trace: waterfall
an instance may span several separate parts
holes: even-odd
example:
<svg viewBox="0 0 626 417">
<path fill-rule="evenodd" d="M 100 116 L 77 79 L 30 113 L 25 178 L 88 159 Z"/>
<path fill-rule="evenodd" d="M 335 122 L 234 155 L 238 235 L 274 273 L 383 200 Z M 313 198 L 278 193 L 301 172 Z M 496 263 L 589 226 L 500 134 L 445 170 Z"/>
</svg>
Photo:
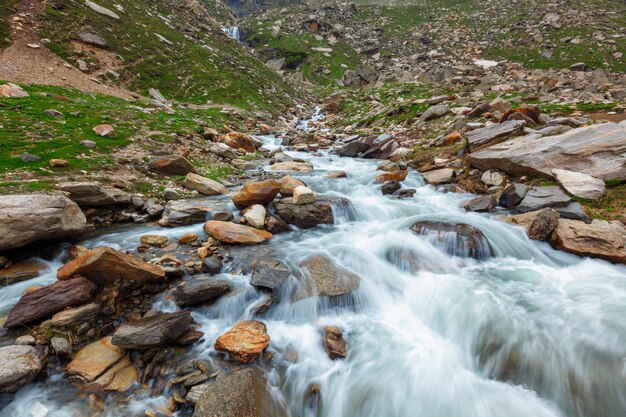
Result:
<svg viewBox="0 0 626 417">
<path fill-rule="evenodd" d="M 238 42 L 241 42 L 240 37 L 240 31 L 238 27 L 236 26 L 228 26 L 226 27 L 222 27 L 222 31 L 228 36 L 234 39 Z"/>
</svg>

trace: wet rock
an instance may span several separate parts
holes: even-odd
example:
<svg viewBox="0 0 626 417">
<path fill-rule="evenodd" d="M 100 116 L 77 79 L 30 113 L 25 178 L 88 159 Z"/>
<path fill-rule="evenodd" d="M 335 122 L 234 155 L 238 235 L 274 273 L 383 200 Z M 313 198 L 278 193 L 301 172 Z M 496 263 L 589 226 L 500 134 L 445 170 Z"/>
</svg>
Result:
<svg viewBox="0 0 626 417">
<path fill-rule="evenodd" d="M 500 186 L 504 184 L 506 180 L 505 176 L 499 172 L 490 170 L 483 173 L 481 177 L 481 181 L 488 186 Z"/>
<path fill-rule="evenodd" d="M 205 232 L 220 242 L 231 244 L 256 244 L 264 242 L 272 238 L 272 234 L 266 231 L 243 225 L 227 222 L 209 221 L 205 223 L 204 228 Z"/>
<path fill-rule="evenodd" d="M 200 202 L 190 201 L 168 201 L 163 212 L 162 217 L 159 221 L 159 225 L 169 227 L 173 227 L 199 223 L 205 221 L 209 215 L 211 211 L 210 207 Z"/>
<path fill-rule="evenodd" d="M 580 221 L 564 219 L 560 219 L 556 228 L 549 239 L 553 247 L 581 256 L 586 256 L 603 259 L 612 262 L 617 263 L 626 264 L 626 226 L 617 221 L 610 222 L 595 219 L 589 224 Z"/>
<path fill-rule="evenodd" d="M 188 173 L 182 185 L 189 189 L 197 191 L 202 194 L 211 196 L 214 195 L 219 195 L 228 194 L 229 190 L 220 183 L 218 182 L 194 173 Z"/>
<path fill-rule="evenodd" d="M 555 167 L 574 172 L 584 173 L 603 180 L 611 179 L 626 180 L 626 166 L 623 155 L 626 151 L 626 122 L 620 123 L 607 123 L 594 125 L 571 130 L 563 134 L 540 138 L 536 135 L 531 135 L 504 142 L 468 156 L 468 160 L 472 166 L 483 170 L 492 169 L 498 169 L 513 175 L 526 175 L 531 174 L 547 178 L 554 179 L 552 171 Z"/>
<path fill-rule="evenodd" d="M 271 394 L 268 390 L 265 378 L 255 368 L 245 368 L 229 374 L 220 374 L 214 383 L 208 383 L 199 398 L 192 417 L 286 417 L 287 413 L 274 401 Z"/>
<path fill-rule="evenodd" d="M 247 152 L 254 152 L 261 145 L 251 137 L 245 134 L 238 132 L 230 132 L 221 137 L 221 142 L 233 149 L 240 150 Z"/>
<path fill-rule="evenodd" d="M 421 221 L 414 224 L 411 228 L 412 231 L 419 235 L 425 236 L 438 247 L 453 256 L 467 257 L 480 260 L 495 256 L 495 253 L 490 243 L 481 230 L 471 225 L 459 223 L 449 223 L 433 221 Z"/>
<path fill-rule="evenodd" d="M 167 236 L 159 235 L 142 235 L 140 238 L 141 243 L 147 245 L 161 248 L 166 246 L 169 242 L 169 238 Z"/>
<path fill-rule="evenodd" d="M 344 171 L 334 171 L 325 176 L 327 177 L 326 178 L 334 179 L 341 178 L 348 178 L 348 174 Z"/>
<path fill-rule="evenodd" d="M 264 323 L 257 321 L 241 321 L 226 333 L 216 339 L 215 346 L 215 350 L 226 352 L 241 362 L 246 363 L 250 363 L 256 360 L 265 350 L 269 346 L 270 338 L 267 334 L 267 329 Z"/>
<path fill-rule="evenodd" d="M 323 196 L 318 196 L 315 203 L 295 205 L 292 198 L 285 198 L 275 202 L 274 204 L 279 216 L 289 224 L 294 224 L 299 227 L 305 229 L 314 227 L 321 224 L 334 224 L 333 208 L 333 204 L 337 204 L 345 206 L 350 206 L 349 201 L 343 198 L 338 198 Z"/>
<path fill-rule="evenodd" d="M 529 187 L 523 184 L 515 183 L 506 188 L 500 196 L 498 204 L 504 208 L 511 209 L 519 205 L 526 195 Z"/>
<path fill-rule="evenodd" d="M 445 116 L 449 112 L 449 108 L 445 105 L 436 105 L 438 106 L 433 106 L 427 109 L 420 117 L 420 121 L 423 122 L 436 119 Z"/>
<path fill-rule="evenodd" d="M 267 212 L 265 208 L 262 205 L 256 204 L 251 206 L 246 209 L 244 214 L 244 218 L 249 225 L 255 228 L 259 229 L 263 229 L 265 225 L 265 220 Z"/>
<path fill-rule="evenodd" d="M 231 288 L 229 283 L 225 281 L 213 279 L 205 276 L 196 276 L 191 280 L 180 284 L 174 292 L 174 297 L 178 305 L 182 307 L 195 306 L 195 305 L 212 303 L 224 295 L 230 292 Z"/>
<path fill-rule="evenodd" d="M 82 306 L 61 311 L 61 312 L 54 314 L 50 320 L 50 327 L 57 328 L 70 327 L 80 323 L 86 323 L 96 318 L 100 310 L 100 306 L 94 303 L 90 303 Z"/>
<path fill-rule="evenodd" d="M 25 345 L 10 345 L 8 346 L 0 347 L 0 393 L 10 393 L 15 392 L 21 387 L 29 383 L 41 372 L 47 361 L 47 353 L 45 349 L 37 348 Z"/>
<path fill-rule="evenodd" d="M 271 165 L 270 169 L 273 171 L 284 171 L 305 172 L 309 172 L 313 171 L 313 165 L 307 162 L 288 161 L 290 162 L 284 162 L 278 163 Z"/>
<path fill-rule="evenodd" d="M 199 237 L 197 233 L 189 232 L 190 233 L 186 233 L 178 239 L 178 243 L 181 244 L 190 244 L 197 241 Z"/>
<path fill-rule="evenodd" d="M 6 84 L 0 85 L 0 97 L 5 97 L 22 98 L 27 97 L 30 95 L 19 86 L 15 84 L 8 83 Z"/>
<path fill-rule="evenodd" d="M 300 287 L 293 296 L 293 300 L 296 301 L 309 297 L 316 296 L 334 297 L 346 295 L 358 289 L 360 285 L 360 278 L 355 274 L 345 269 L 334 264 L 331 260 L 324 256 L 312 256 L 300 264 L 303 275 L 302 281 Z"/>
<path fill-rule="evenodd" d="M 558 225 L 560 216 L 554 209 L 548 208 L 540 210 L 506 217 L 505 221 L 524 227 L 527 231 L 529 238 L 540 241 L 545 241 Z"/>
<path fill-rule="evenodd" d="M 233 202 L 237 208 L 242 209 L 250 206 L 256 204 L 264 205 L 272 201 L 277 196 L 283 185 L 280 181 L 274 180 L 266 180 L 264 181 L 247 183 L 236 193 L 232 197 Z"/>
<path fill-rule="evenodd" d="M 344 157 L 355 157 L 364 152 L 370 149 L 371 146 L 365 142 L 360 140 L 355 140 L 348 143 L 338 150 L 338 155 Z"/>
<path fill-rule="evenodd" d="M 154 172 L 170 176 L 185 176 L 190 173 L 197 173 L 195 167 L 185 158 L 181 156 L 170 156 L 168 157 L 163 157 L 153 158 L 149 163 L 149 169 Z"/>
<path fill-rule="evenodd" d="M 451 182 L 454 176 L 454 170 L 449 168 L 440 169 L 426 172 L 420 173 L 426 182 L 431 185 L 437 185 L 449 183 Z"/>
<path fill-rule="evenodd" d="M 565 207 L 570 203 L 571 198 L 565 194 L 559 186 L 545 186 L 541 187 L 534 187 L 529 190 L 520 204 L 516 207 L 515 212 L 518 213 L 522 213 L 539 210 L 543 208 L 552 207 Z"/>
<path fill-rule="evenodd" d="M 477 129 L 467 134 L 467 139 L 472 149 L 483 146 L 496 144 L 505 140 L 513 136 L 518 136 L 523 133 L 523 129 L 526 123 L 524 121 L 516 120 L 512 120 L 501 123 L 497 123 L 483 128 Z"/>
<path fill-rule="evenodd" d="M 381 187 L 381 191 L 383 195 L 387 195 L 392 194 L 397 191 L 401 189 L 402 187 L 401 183 L 398 181 L 385 181 Z"/>
<path fill-rule="evenodd" d="M 382 184 L 389 181 L 400 181 L 400 182 L 405 180 L 408 174 L 408 169 L 393 170 L 395 171 L 385 172 L 380 174 L 376 176 L 375 183 L 378 184 Z"/>
<path fill-rule="evenodd" d="M 341 359 L 345 358 L 347 353 L 346 344 L 341 329 L 335 326 L 325 326 L 324 329 L 323 345 L 324 349 L 327 353 L 330 359 Z"/>
<path fill-rule="evenodd" d="M 297 205 L 310 204 L 315 203 L 316 199 L 315 193 L 309 188 L 305 186 L 297 186 L 293 191 L 293 197 L 292 199 L 293 203 Z"/>
<path fill-rule="evenodd" d="M 561 186 L 570 194 L 574 196 L 590 200 L 596 200 L 601 198 L 605 192 L 605 185 L 603 180 L 591 176 L 583 173 L 559 169 L 553 169 L 552 172 Z"/>
<path fill-rule="evenodd" d="M 274 235 L 277 234 L 290 232 L 294 230 L 284 221 L 278 217 L 270 214 L 267 218 L 265 226 L 266 230 Z"/>
<path fill-rule="evenodd" d="M 87 346 L 78 352 L 72 361 L 68 364 L 66 369 L 68 376 L 71 381 L 83 384 L 88 389 L 107 391 L 122 392 L 128 391 L 138 380 L 138 373 L 136 369 L 132 364 L 125 350 L 111 344 L 111 337 L 106 337 Z"/>
<path fill-rule="evenodd" d="M 202 264 L 202 272 L 213 275 L 220 273 L 223 267 L 222 261 L 216 256 L 213 256 L 203 259 Z"/>
<path fill-rule="evenodd" d="M 288 266 L 277 260 L 261 260 L 255 264 L 250 284 L 256 287 L 273 291 L 277 290 L 285 284 L 291 275 L 291 270 Z"/>
<path fill-rule="evenodd" d="M 112 336 L 111 343 L 116 346 L 126 349 L 142 350 L 166 344 L 174 341 L 189 331 L 192 323 L 190 312 L 186 311 L 180 311 L 172 313 L 160 313 L 137 321 L 124 324 L 117 328 Z"/>
<path fill-rule="evenodd" d="M 0 251 L 21 247 L 36 241 L 67 238 L 79 236 L 84 232 L 86 225 L 86 218 L 76 203 L 65 197 L 50 195 L 13 195 L 9 198 L 3 198 L 0 202 Z"/>
<path fill-rule="evenodd" d="M 490 195 L 483 195 L 474 198 L 466 202 L 463 206 L 464 209 L 468 211 L 481 212 L 488 212 L 494 209 L 496 205 L 496 200 L 494 196 Z"/>
<path fill-rule="evenodd" d="M 162 268 L 156 265 L 144 262 L 135 257 L 108 247 L 102 247 L 90 251 L 85 255 L 75 259 L 61 267 L 57 272 L 57 278 L 60 280 L 67 280 L 77 276 L 82 276 L 99 285 L 109 284 L 119 279 L 125 279 L 140 282 L 159 282 L 165 280 L 165 274 Z"/>
<path fill-rule="evenodd" d="M 0 269 L 0 286 L 4 286 L 11 285 L 15 283 L 28 280 L 37 277 L 48 268 L 46 264 L 40 261 L 34 260 L 30 260 L 14 264 L 7 268 Z"/>
<path fill-rule="evenodd" d="M 280 181 L 282 185 L 279 192 L 284 197 L 288 197 L 293 195 L 293 191 L 296 187 L 301 186 L 306 186 L 305 183 L 291 176 L 284 176 Z"/>
</svg>

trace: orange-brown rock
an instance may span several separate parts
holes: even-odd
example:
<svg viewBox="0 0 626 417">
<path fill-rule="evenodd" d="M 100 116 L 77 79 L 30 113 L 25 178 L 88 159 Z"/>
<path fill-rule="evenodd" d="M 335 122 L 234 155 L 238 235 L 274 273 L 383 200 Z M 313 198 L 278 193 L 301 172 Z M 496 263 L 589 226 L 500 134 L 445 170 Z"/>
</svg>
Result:
<svg viewBox="0 0 626 417">
<path fill-rule="evenodd" d="M 406 178 L 408 174 L 408 170 L 398 170 L 390 172 L 380 173 L 376 178 L 375 183 L 380 184 L 384 183 L 388 181 L 402 181 Z"/>
<path fill-rule="evenodd" d="M 113 282 L 118 279 L 127 279 L 137 281 L 157 281 L 165 279 L 165 271 L 159 266 L 144 262 L 130 255 L 108 247 L 101 247 L 88 252 L 88 253 L 66 264 L 57 271 L 57 278 L 60 280 L 66 280 L 76 276 L 82 276 L 99 285 Z"/>
<path fill-rule="evenodd" d="M 283 185 L 280 181 L 274 180 L 266 180 L 264 181 L 247 183 L 236 193 L 232 197 L 233 202 L 237 208 L 242 209 L 255 204 L 266 204 L 272 201 L 277 196 Z"/>
<path fill-rule="evenodd" d="M 264 135 L 268 135 L 273 133 L 273 129 L 268 125 L 266 124 L 263 124 L 259 125 L 259 127 L 260 132 Z"/>
<path fill-rule="evenodd" d="M 515 115 L 520 114 L 532 120 L 536 124 L 541 124 L 540 116 L 541 112 L 540 108 L 537 106 L 531 106 L 529 107 L 513 108 L 507 112 L 500 118 L 499 123 L 502 123 L 508 120 L 515 120 Z"/>
<path fill-rule="evenodd" d="M 52 167 L 67 167 L 69 164 L 70 163 L 66 160 L 60 159 L 52 159 L 49 161 L 49 165 Z"/>
<path fill-rule="evenodd" d="M 326 176 L 326 178 L 333 179 L 341 178 L 345 178 L 347 177 L 347 173 L 343 171 L 333 171 Z"/>
<path fill-rule="evenodd" d="M 267 333 L 267 329 L 264 323 L 257 321 L 241 321 L 230 330 L 223 335 L 217 338 L 215 345 L 215 350 L 226 352 L 230 354 L 238 360 L 244 363 L 250 363 L 257 359 L 268 346 L 270 342 L 270 337 Z"/>
<path fill-rule="evenodd" d="M 205 232 L 221 242 L 231 244 L 256 244 L 264 242 L 268 240 L 272 237 L 271 233 L 248 226 L 228 222 L 216 221 L 209 221 L 205 223 L 204 228 Z"/>
<path fill-rule="evenodd" d="M 17 85 L 10 83 L 0 85 L 0 97 L 9 97 L 20 98 L 27 97 L 30 95 Z"/>
<path fill-rule="evenodd" d="M 284 176 L 280 181 L 282 185 L 280 189 L 280 194 L 285 197 L 293 195 L 293 191 L 296 187 L 301 186 L 306 186 L 305 183 L 291 176 Z"/>
<path fill-rule="evenodd" d="M 456 131 L 455 131 L 448 134 L 444 137 L 444 144 L 448 145 L 454 143 L 458 142 L 462 140 L 462 136 L 460 132 Z"/>
<path fill-rule="evenodd" d="M 221 142 L 234 149 L 241 149 L 247 152 L 253 152 L 256 150 L 257 146 L 256 142 L 249 136 L 243 133 L 237 132 L 230 132 L 221 137 Z"/>
</svg>

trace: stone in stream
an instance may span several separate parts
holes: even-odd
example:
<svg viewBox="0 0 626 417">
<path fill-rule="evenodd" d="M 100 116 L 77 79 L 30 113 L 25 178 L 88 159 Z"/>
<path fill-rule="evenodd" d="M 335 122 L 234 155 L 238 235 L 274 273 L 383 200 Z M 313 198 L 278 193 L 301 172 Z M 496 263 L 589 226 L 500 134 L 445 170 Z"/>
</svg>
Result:
<svg viewBox="0 0 626 417">
<path fill-rule="evenodd" d="M 201 202 L 191 201 L 168 201 L 165 207 L 161 218 L 159 221 L 159 225 L 169 227 L 174 227 L 192 224 L 202 222 L 206 220 L 212 210 L 209 206 Z"/>
<path fill-rule="evenodd" d="M 291 270 L 288 266 L 277 260 L 265 259 L 267 260 L 260 260 L 255 264 L 250 284 L 256 287 L 271 291 L 275 291 L 284 285 L 291 275 Z"/>
<path fill-rule="evenodd" d="M 50 344 L 54 352 L 59 359 L 65 360 L 73 356 L 73 350 L 67 338 L 63 337 L 55 336 L 50 339 Z"/>
<path fill-rule="evenodd" d="M 389 181 L 400 181 L 400 182 L 405 180 L 408 174 L 408 169 L 401 169 L 392 171 L 388 172 L 385 172 L 378 174 L 374 182 L 377 184 L 382 184 Z"/>
<path fill-rule="evenodd" d="M 231 291 L 231 286 L 227 281 L 213 279 L 207 276 L 196 275 L 192 280 L 181 283 L 176 289 L 173 294 L 176 302 L 179 306 L 184 307 L 193 306 L 201 304 L 207 304 L 215 301 L 224 295 Z"/>
<path fill-rule="evenodd" d="M 351 293 L 359 288 L 360 284 L 360 278 L 355 274 L 343 268 L 336 265 L 329 259 L 325 256 L 314 256 L 308 258 L 299 265 L 303 274 L 300 287 L 293 295 L 292 300 L 295 301 L 314 296 L 335 297 L 346 295 Z"/>
<path fill-rule="evenodd" d="M 58 281 L 53 284 L 24 293 L 18 302 L 9 313 L 6 321 L 3 326 L 6 328 L 12 328 L 37 322 L 46 319 L 68 307 L 78 306 L 92 300 L 97 290 L 97 286 L 90 281 L 81 277 L 76 278 L 64 281 Z"/>
<path fill-rule="evenodd" d="M 508 139 L 513 136 L 518 136 L 522 134 L 526 122 L 519 120 L 510 120 L 502 123 L 498 123 L 482 128 L 474 130 L 467 134 L 467 139 L 469 144 L 472 149 L 488 145 L 493 145 Z"/>
<path fill-rule="evenodd" d="M 541 210 L 509 216 L 504 219 L 508 222 L 521 226 L 526 229 L 529 238 L 540 241 L 545 241 L 558 225 L 560 216 L 554 209 L 549 208 L 545 208 Z"/>
<path fill-rule="evenodd" d="M 401 183 L 398 181 L 393 180 L 391 181 L 387 181 L 383 183 L 381 187 L 381 191 L 383 195 L 387 195 L 392 194 L 397 191 L 401 189 L 402 187 Z"/>
<path fill-rule="evenodd" d="M 218 274 L 223 268 L 223 264 L 219 257 L 215 256 L 211 256 L 202 260 L 202 272 L 212 275 Z"/>
<path fill-rule="evenodd" d="M 274 164 L 269 167 L 273 171 L 284 171 L 305 172 L 309 172 L 313 171 L 313 165 L 307 162 L 290 161 L 284 162 Z"/>
<path fill-rule="evenodd" d="M 242 188 L 232 196 L 232 201 L 239 210 L 250 206 L 256 204 L 264 205 L 272 201 L 277 196 L 283 185 L 280 181 L 274 180 L 267 180 L 263 181 L 246 183 Z"/>
<path fill-rule="evenodd" d="M 80 236 L 84 232 L 86 225 L 86 218 L 76 203 L 65 197 L 52 195 L 12 195 L 8 198 L 0 199 L 0 251 L 22 247 L 30 243 L 38 241 L 68 238 Z"/>
<path fill-rule="evenodd" d="M 559 184 L 570 194 L 574 196 L 590 200 L 598 200 L 603 196 L 606 190 L 604 181 L 602 180 L 583 173 L 559 169 L 553 169 L 552 172 Z"/>
<path fill-rule="evenodd" d="M 238 132 L 230 132 L 221 137 L 221 142 L 225 144 L 231 148 L 237 150 L 241 150 L 245 152 L 254 152 L 261 144 L 248 135 Z"/>
<path fill-rule="evenodd" d="M 159 282 L 165 280 L 165 273 L 160 266 L 144 262 L 133 256 L 108 247 L 103 247 L 91 250 L 88 253 L 73 260 L 61 267 L 57 272 L 57 278 L 60 280 L 66 280 L 76 276 L 81 276 L 86 278 L 99 285 L 109 284 L 119 279 L 125 279 L 140 282 Z"/>
<path fill-rule="evenodd" d="M 193 417 L 287 417 L 288 413 L 275 401 L 267 387 L 265 378 L 260 371 L 254 368 L 244 368 L 229 374 L 220 373 L 214 382 L 207 383 L 195 406 Z"/>
<path fill-rule="evenodd" d="M 481 230 L 471 225 L 460 223 L 450 223 L 435 221 L 420 221 L 411 226 L 411 230 L 417 234 L 428 237 L 434 245 L 451 255 L 456 256 L 473 258 L 479 260 L 495 256 L 495 253 L 490 243 Z"/>
<path fill-rule="evenodd" d="M 538 187 L 534 187 L 529 190 L 520 204 L 516 207 L 515 212 L 518 213 L 522 213 L 539 210 L 543 208 L 552 207 L 550 208 L 565 207 L 570 203 L 571 199 L 559 186 L 542 186 Z"/>
<path fill-rule="evenodd" d="M 338 155 L 344 157 L 355 157 L 364 152 L 370 149 L 370 145 L 360 140 L 355 140 L 348 143 L 338 150 Z"/>
<path fill-rule="evenodd" d="M 502 193 L 499 199 L 498 204 L 504 208 L 511 209 L 519 205 L 526 195 L 528 191 L 528 186 L 523 184 L 515 183 L 507 187 Z"/>
<path fill-rule="evenodd" d="M 116 346 L 126 349 L 143 350 L 150 348 L 164 345 L 175 341 L 190 330 L 192 322 L 190 312 L 186 311 L 180 311 L 172 313 L 161 313 L 136 321 L 127 323 L 122 325 L 116 329 L 112 336 L 111 343 Z"/>
<path fill-rule="evenodd" d="M 190 173 L 197 173 L 197 171 L 193 165 L 185 158 L 181 156 L 169 156 L 165 157 L 161 157 L 153 158 L 149 163 L 149 169 L 154 172 L 170 176 L 184 176 Z"/>
<path fill-rule="evenodd" d="M 243 214 L 246 221 L 249 225 L 255 228 L 259 229 L 263 229 L 265 225 L 265 220 L 267 213 L 265 207 L 259 204 L 255 204 L 247 208 Z"/>
<path fill-rule="evenodd" d="M 481 212 L 488 212 L 494 209 L 496 205 L 496 200 L 495 196 L 489 195 L 481 195 L 483 196 L 478 196 L 464 203 L 463 208 L 468 211 Z"/>
<path fill-rule="evenodd" d="M 140 238 L 141 243 L 147 245 L 155 247 L 163 248 L 164 247 L 170 242 L 168 237 L 167 236 L 159 235 L 142 235 Z"/>
<path fill-rule="evenodd" d="M 72 361 L 67 365 L 66 370 L 70 381 L 76 382 L 84 385 L 88 389 L 101 391 L 124 392 L 129 390 L 138 380 L 139 375 L 137 370 L 133 365 L 128 355 L 125 350 L 113 345 L 109 336 L 88 345 L 78 352 Z"/>
<path fill-rule="evenodd" d="M 69 193 L 69 198 L 81 207 L 94 207 L 112 205 L 130 205 L 131 201 L 132 195 L 116 188 L 104 186 L 97 182 L 69 182 L 59 184 L 58 188 L 63 191 Z"/>
<path fill-rule="evenodd" d="M 7 286 L 19 282 L 28 280 L 39 276 L 49 267 L 44 263 L 37 260 L 30 260 L 13 264 L 9 268 L 0 269 L 0 286 Z"/>
<path fill-rule="evenodd" d="M 205 223 L 204 228 L 205 232 L 218 241 L 229 244 L 257 244 L 262 243 L 272 238 L 272 234 L 266 231 L 253 228 L 253 227 L 237 224 L 231 222 L 209 221 Z"/>
<path fill-rule="evenodd" d="M 50 320 L 50 327 L 57 328 L 70 327 L 77 324 L 88 322 L 96 318 L 100 311 L 100 306 L 94 303 L 90 303 L 79 307 L 64 310 L 58 313 L 54 314 Z"/>
<path fill-rule="evenodd" d="M 292 196 L 293 203 L 297 205 L 310 204 L 315 203 L 316 199 L 315 193 L 309 188 L 305 186 L 297 186 L 293 191 L 293 198 Z"/>
<path fill-rule="evenodd" d="M 311 228 L 321 224 L 334 224 L 333 206 L 348 209 L 352 207 L 350 201 L 341 197 L 318 196 L 314 203 L 298 205 L 294 203 L 292 198 L 284 198 L 274 203 L 277 212 L 281 218 L 289 224 L 293 224 L 303 229 Z"/>
<path fill-rule="evenodd" d="M 37 348 L 32 346 L 24 345 L 9 345 L 0 348 L 0 393 L 11 393 L 15 392 L 24 385 L 30 383 L 41 371 L 47 362 L 47 348 Z"/>
<path fill-rule="evenodd" d="M 426 172 L 420 172 L 426 183 L 433 185 L 437 185 L 449 183 L 451 182 L 454 176 L 454 170 L 449 168 L 440 169 Z"/>
<path fill-rule="evenodd" d="M 194 173 L 189 173 L 183 182 L 183 186 L 189 189 L 197 191 L 202 194 L 210 196 L 217 195 L 221 195 L 228 194 L 229 190 L 219 182 L 213 180 Z"/>
<path fill-rule="evenodd" d="M 346 172 L 344 171 L 333 171 L 326 175 L 325 178 L 332 179 L 347 178 L 348 176 Z"/>
<path fill-rule="evenodd" d="M 603 259 L 612 262 L 617 263 L 626 264 L 626 226 L 617 221 L 610 222 L 596 219 L 589 224 L 580 221 L 564 219 L 560 219 L 556 228 L 552 233 L 550 237 L 550 242 L 554 248 L 575 254 L 581 256 L 586 256 Z"/>
<path fill-rule="evenodd" d="M 266 220 L 265 229 L 274 235 L 277 234 L 290 232 L 294 230 L 284 221 L 280 218 L 274 215 L 269 215 Z"/>
<path fill-rule="evenodd" d="M 537 135 L 530 135 L 510 140 L 469 155 L 468 160 L 471 165 L 482 170 L 497 169 L 504 171 L 512 175 L 535 175 L 546 178 L 554 179 L 553 169 L 557 168 L 577 172 L 584 173 L 603 180 L 613 179 L 626 181 L 626 121 L 619 123 L 605 123 L 574 129 L 560 135 L 541 137 Z"/>
<path fill-rule="evenodd" d="M 280 192 L 281 196 L 285 197 L 289 197 L 293 195 L 293 191 L 296 187 L 301 186 L 306 186 L 306 184 L 300 180 L 297 179 L 291 176 L 284 176 L 280 181 L 282 185 L 279 192 Z"/>
<path fill-rule="evenodd" d="M 341 359 L 345 358 L 347 353 L 346 344 L 341 329 L 335 326 L 325 326 L 324 329 L 323 345 L 324 349 L 327 353 L 330 359 Z"/>
<path fill-rule="evenodd" d="M 234 327 L 224 334 L 218 337 L 215 343 L 215 350 L 226 352 L 242 363 L 251 363 L 257 359 L 269 345 L 270 341 L 270 337 L 267 333 L 267 329 L 265 324 L 259 321 L 252 321 L 251 320 L 238 322 Z"/>
</svg>

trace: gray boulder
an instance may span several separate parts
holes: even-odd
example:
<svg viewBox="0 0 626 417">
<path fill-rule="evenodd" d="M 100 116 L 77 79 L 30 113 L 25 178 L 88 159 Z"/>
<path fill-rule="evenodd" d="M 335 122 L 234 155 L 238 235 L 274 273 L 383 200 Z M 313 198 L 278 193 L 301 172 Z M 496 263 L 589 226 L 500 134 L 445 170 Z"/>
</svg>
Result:
<svg viewBox="0 0 626 417">
<path fill-rule="evenodd" d="M 108 187 L 96 182 L 69 182 L 59 184 L 58 187 L 61 190 L 69 193 L 69 198 L 81 207 L 91 207 L 113 205 L 130 205 L 132 197 L 132 195 L 116 188 L 112 187 Z"/>
<path fill-rule="evenodd" d="M 174 293 L 174 297 L 178 306 L 185 307 L 210 303 L 215 301 L 230 291 L 231 287 L 229 283 L 225 281 L 213 279 L 209 277 L 195 276 L 193 280 L 185 282 L 178 286 Z"/>
<path fill-rule="evenodd" d="M 467 134 L 467 139 L 472 149 L 475 148 L 487 145 L 492 145 L 503 141 L 513 136 L 518 136 L 522 134 L 525 125 L 525 121 L 515 120 L 510 120 L 502 123 L 498 123 L 482 128 L 473 131 Z"/>
<path fill-rule="evenodd" d="M 515 212 L 518 213 L 524 213 L 539 210 L 543 208 L 565 207 L 570 203 L 571 199 L 559 186 L 544 186 L 540 187 L 534 187 L 529 190 L 520 204 L 516 207 Z"/>
<path fill-rule="evenodd" d="M 46 349 L 36 348 L 32 346 L 22 345 L 8 345 L 0 348 L 0 393 L 11 393 L 16 391 L 24 385 L 30 382 L 38 375 L 45 365 L 47 361 L 47 353 Z"/>
<path fill-rule="evenodd" d="M 282 199 L 274 203 L 278 214 L 285 221 L 290 224 L 294 224 L 299 227 L 305 229 L 311 228 L 321 224 L 334 224 L 333 206 L 347 209 L 351 208 L 351 203 L 347 199 L 339 197 L 318 196 L 316 201 L 308 204 L 294 204 L 292 197 Z"/>
<path fill-rule="evenodd" d="M 295 293 L 292 298 L 295 301 L 314 296 L 320 296 L 335 297 L 349 294 L 360 287 L 360 278 L 355 274 L 334 264 L 331 260 L 324 256 L 313 256 L 301 263 L 300 267 L 303 273 L 303 281 L 301 286 Z"/>
</svg>

